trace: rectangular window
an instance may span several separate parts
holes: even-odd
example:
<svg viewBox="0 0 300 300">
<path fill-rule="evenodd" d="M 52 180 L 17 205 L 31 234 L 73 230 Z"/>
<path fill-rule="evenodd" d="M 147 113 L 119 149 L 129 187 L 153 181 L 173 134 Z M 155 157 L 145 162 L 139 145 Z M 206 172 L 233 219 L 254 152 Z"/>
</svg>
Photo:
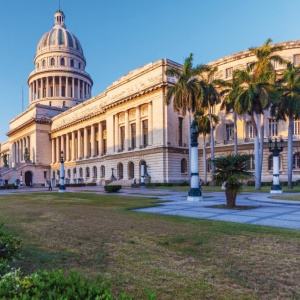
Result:
<svg viewBox="0 0 300 300">
<path fill-rule="evenodd" d="M 297 137 L 300 137 L 300 121 L 296 120 L 298 121 L 294 121 L 293 134 L 294 135 Z"/>
<path fill-rule="evenodd" d="M 178 142 L 179 146 L 182 146 L 183 144 L 183 119 L 184 118 L 180 117 L 178 119 Z"/>
<path fill-rule="evenodd" d="M 136 148 L 136 124 L 134 123 L 132 124 L 131 125 L 131 148 L 134 149 Z"/>
<path fill-rule="evenodd" d="M 123 127 L 120 127 L 120 134 L 121 146 L 121 150 L 124 151 L 125 147 L 125 126 L 121 126 Z"/>
<path fill-rule="evenodd" d="M 278 125 L 276 120 L 274 119 L 269 119 L 269 136 L 277 136 L 278 134 Z"/>
<path fill-rule="evenodd" d="M 66 92 L 65 86 L 62 86 L 61 93 L 62 93 L 62 97 L 65 97 L 66 95 L 65 90 Z"/>
<path fill-rule="evenodd" d="M 47 177 L 47 171 L 44 171 L 44 179 L 48 178 Z"/>
<path fill-rule="evenodd" d="M 251 121 L 247 121 L 249 122 L 246 122 L 246 138 L 251 139 L 255 138 L 254 137 L 254 134 L 252 122 Z"/>
<path fill-rule="evenodd" d="M 299 66 L 300 62 L 300 54 L 297 54 L 293 56 L 293 62 L 295 66 Z"/>
<path fill-rule="evenodd" d="M 232 124 L 226 124 L 226 135 L 227 141 L 233 140 L 234 136 L 234 125 Z"/>
<path fill-rule="evenodd" d="M 231 67 L 232 68 L 227 68 L 225 71 L 225 77 L 227 78 L 231 78 L 232 76 L 233 68 Z"/>
<path fill-rule="evenodd" d="M 144 120 L 143 122 L 142 120 L 143 134 L 143 145 L 145 148 L 148 144 L 148 120 Z"/>
<path fill-rule="evenodd" d="M 103 141 L 102 139 L 103 145 L 103 154 L 106 154 L 107 150 L 107 131 L 105 127 L 103 130 Z"/>
</svg>

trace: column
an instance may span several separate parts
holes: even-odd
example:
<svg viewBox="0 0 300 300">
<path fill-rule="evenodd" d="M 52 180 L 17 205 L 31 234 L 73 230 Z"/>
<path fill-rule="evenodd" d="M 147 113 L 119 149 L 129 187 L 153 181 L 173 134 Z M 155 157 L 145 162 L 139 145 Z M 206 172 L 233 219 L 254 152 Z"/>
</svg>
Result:
<svg viewBox="0 0 300 300">
<path fill-rule="evenodd" d="M 56 163 L 58 163 L 60 159 L 60 150 L 59 139 L 57 136 L 56 141 Z"/>
<path fill-rule="evenodd" d="M 116 152 L 118 152 L 119 148 L 119 119 L 117 113 L 114 117 L 114 122 L 115 120 L 114 125 L 115 137 L 115 141 L 114 150 Z"/>
<path fill-rule="evenodd" d="M 66 161 L 70 161 L 70 136 L 68 132 L 66 135 L 66 154 L 65 158 L 66 156 Z"/>
<path fill-rule="evenodd" d="M 50 89 L 49 84 L 49 77 L 47 77 L 46 80 L 46 96 L 48 99 L 49 95 L 49 87 Z"/>
<path fill-rule="evenodd" d="M 125 151 L 128 151 L 129 145 L 129 114 L 127 109 L 125 112 L 125 139 L 124 147 L 125 145 Z"/>
<path fill-rule="evenodd" d="M 52 86 L 53 92 L 52 97 L 56 96 L 55 89 L 55 78 L 53 75 L 52 82 Z"/>
<path fill-rule="evenodd" d="M 77 133 L 77 151 L 78 159 L 82 158 L 81 143 L 81 133 L 80 128 Z"/>
<path fill-rule="evenodd" d="M 153 144 L 153 125 L 152 108 L 152 102 L 149 102 L 148 105 L 148 144 L 151 145 Z"/>
<path fill-rule="evenodd" d="M 32 84 L 30 84 L 29 87 L 29 104 L 32 100 Z"/>
<path fill-rule="evenodd" d="M 61 94 L 62 84 L 62 78 L 63 77 L 59 76 L 59 97 L 61 97 L 62 93 Z"/>
<path fill-rule="evenodd" d="M 66 91 L 65 96 L 68 97 L 69 97 L 69 86 L 68 77 L 66 77 Z"/>
<path fill-rule="evenodd" d="M 74 161 L 75 159 L 75 133 L 73 130 L 72 134 L 71 139 L 72 137 L 72 141 L 71 144 L 72 142 L 71 153 L 71 160 Z"/>
<path fill-rule="evenodd" d="M 84 129 L 84 144 L 83 142 L 84 146 L 83 144 L 84 148 L 84 158 L 87 158 L 88 154 L 88 129 L 86 126 Z"/>
<path fill-rule="evenodd" d="M 141 145 L 141 141 L 142 137 L 141 136 L 141 130 L 140 113 L 140 108 L 139 105 L 136 109 L 136 147 L 139 149 Z"/>
<path fill-rule="evenodd" d="M 43 98 L 43 87 L 44 89 L 43 84 L 43 78 L 41 78 L 41 89 L 40 89 L 41 91 L 40 95 L 41 97 L 39 98 Z"/>
<path fill-rule="evenodd" d="M 56 161 L 55 156 L 55 139 L 53 139 L 55 138 L 51 139 L 52 149 L 52 163 L 53 165 Z"/>
<path fill-rule="evenodd" d="M 80 81 L 78 78 L 77 82 L 78 80 L 78 87 L 77 85 L 78 91 L 78 93 L 77 98 L 80 99 Z"/>
<path fill-rule="evenodd" d="M 98 125 L 98 138 L 99 156 L 101 156 L 103 152 L 103 129 L 101 121 Z"/>
<path fill-rule="evenodd" d="M 95 128 L 93 124 L 91 127 L 91 157 L 94 157 L 96 152 L 95 143 L 96 145 L 95 141 L 96 143 L 95 138 Z"/>
<path fill-rule="evenodd" d="M 72 81 L 72 97 L 75 98 L 75 80 L 73 76 Z"/>
</svg>

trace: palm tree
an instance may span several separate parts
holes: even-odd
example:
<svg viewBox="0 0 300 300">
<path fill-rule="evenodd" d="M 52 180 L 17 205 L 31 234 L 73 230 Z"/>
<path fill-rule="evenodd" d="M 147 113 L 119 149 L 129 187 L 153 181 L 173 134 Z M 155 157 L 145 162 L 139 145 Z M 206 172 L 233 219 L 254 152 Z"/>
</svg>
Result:
<svg viewBox="0 0 300 300">
<path fill-rule="evenodd" d="M 292 190 L 292 180 L 293 158 L 293 125 L 294 121 L 300 119 L 300 69 L 289 62 L 286 69 L 283 73 L 283 77 L 279 82 L 280 86 L 279 89 L 282 95 L 281 100 L 276 107 L 277 119 L 288 120 L 288 145 L 287 149 L 288 153 L 288 188 Z"/>
<path fill-rule="evenodd" d="M 208 114 L 202 109 L 200 109 L 200 110 L 196 112 L 194 116 L 197 121 L 199 129 L 199 135 L 203 135 L 203 159 L 204 179 L 204 185 L 208 184 L 207 183 L 207 167 L 206 140 L 206 135 L 210 133 L 210 119 Z M 212 118 L 214 123 L 217 124 L 219 123 L 219 118 L 214 114 L 212 114 Z"/>
<path fill-rule="evenodd" d="M 248 114 L 251 118 L 254 134 L 255 170 L 255 189 L 261 189 L 261 164 L 263 153 L 262 149 L 259 144 L 263 145 L 264 137 L 263 117 L 264 111 L 270 107 L 273 101 L 278 98 L 278 93 L 274 85 L 264 80 L 264 76 L 257 78 L 254 76 L 249 67 L 245 70 L 237 70 L 236 75 L 240 83 L 241 91 L 237 96 L 236 105 L 236 112 L 241 115 Z M 259 135 L 261 139 L 259 142 Z"/>
<path fill-rule="evenodd" d="M 225 189 L 227 208 L 235 208 L 236 204 L 236 199 L 237 195 L 241 192 L 242 188 L 242 182 L 246 180 L 251 179 L 254 175 L 250 172 L 248 172 L 249 166 L 248 162 L 251 156 L 247 154 L 231 154 L 231 155 L 219 157 L 213 160 L 216 168 L 213 179 L 219 184 L 226 182 Z"/>
<path fill-rule="evenodd" d="M 233 112 L 234 124 L 234 154 L 238 154 L 238 150 L 237 129 L 237 109 L 238 103 L 236 103 L 239 95 L 242 91 L 242 89 L 239 83 L 237 76 L 237 72 L 235 70 L 233 73 L 233 77 L 231 81 L 232 82 L 226 82 L 227 88 L 221 91 L 220 95 L 223 97 L 223 101 L 221 106 L 221 110 L 225 109 L 226 114 Z"/>
<path fill-rule="evenodd" d="M 216 88 L 225 85 L 224 81 L 214 79 L 214 75 L 217 71 L 217 67 L 216 67 L 207 72 L 204 74 L 199 74 L 199 84 L 200 88 L 198 97 L 202 107 L 208 110 L 210 124 L 211 152 L 211 166 L 212 178 L 214 173 L 214 166 L 213 162 L 214 158 L 214 148 L 215 144 L 214 137 L 214 130 L 216 125 L 214 122 L 213 117 L 214 107 L 221 102 L 221 98 L 220 94 Z M 212 186 L 214 183 L 212 180 Z"/>
<path fill-rule="evenodd" d="M 166 104 L 170 105 L 173 98 L 173 108 L 175 112 L 181 112 L 184 117 L 188 111 L 188 136 L 190 140 L 191 113 L 200 108 L 200 103 L 197 98 L 199 93 L 199 85 L 197 80 L 196 75 L 209 70 L 208 66 L 200 65 L 194 68 L 193 65 L 193 53 L 189 57 L 185 59 L 185 62 L 181 69 L 179 68 L 170 68 L 166 70 L 166 76 L 176 77 L 176 83 L 168 89 L 166 96 Z M 189 150 L 191 150 L 190 147 L 190 141 L 189 142 Z M 191 159 L 189 159 L 189 163 L 191 163 Z M 191 151 L 189 151 L 189 156 L 190 156 Z"/>
</svg>

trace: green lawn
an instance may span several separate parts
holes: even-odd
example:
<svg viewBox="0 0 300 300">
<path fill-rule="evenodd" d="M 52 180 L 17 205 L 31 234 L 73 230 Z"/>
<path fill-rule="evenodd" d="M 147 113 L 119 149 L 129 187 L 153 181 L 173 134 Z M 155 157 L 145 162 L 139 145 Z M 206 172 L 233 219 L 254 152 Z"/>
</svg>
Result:
<svg viewBox="0 0 300 300">
<path fill-rule="evenodd" d="M 16 263 L 25 273 L 32 272 L 39 268 L 61 268 L 66 272 L 73 268 L 81 274 L 93 279 L 100 275 L 111 283 L 111 287 L 116 295 L 125 290 L 136 299 L 145 299 L 146 290 L 155 291 L 159 299 L 300 299 L 300 268 L 299 247 L 300 231 L 204 220 L 131 212 L 131 208 L 148 206 L 157 204 L 156 199 L 79 193 L 46 193 L 4 195 L 0 196 L 0 221 L 5 223 L 4 228 L 23 239 L 21 251 L 22 259 Z"/>
</svg>

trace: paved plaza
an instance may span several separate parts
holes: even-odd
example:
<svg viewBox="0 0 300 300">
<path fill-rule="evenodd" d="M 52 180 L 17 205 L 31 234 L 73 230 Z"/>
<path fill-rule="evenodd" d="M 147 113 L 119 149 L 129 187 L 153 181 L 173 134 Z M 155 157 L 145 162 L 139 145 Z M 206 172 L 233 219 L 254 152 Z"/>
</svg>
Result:
<svg viewBox="0 0 300 300">
<path fill-rule="evenodd" d="M 139 189 L 123 188 L 118 194 L 134 196 L 153 197 L 157 198 L 161 200 L 160 206 L 138 209 L 134 211 L 139 212 L 154 213 L 156 214 L 188 217 L 239 223 L 248 224 L 262 225 L 300 230 L 300 201 L 290 201 L 270 199 L 271 195 L 267 193 L 243 193 L 237 197 L 237 204 L 245 206 L 255 206 L 255 208 L 244 210 L 233 210 L 214 208 L 212 206 L 218 205 L 226 203 L 224 191 L 218 192 L 203 192 L 203 201 L 199 202 L 187 202 L 187 192 L 183 192 L 161 189 Z M 0 190 L 0 195 L 16 193 L 41 192 L 46 192 L 47 188 L 23 188 L 18 190 Z M 105 193 L 102 187 L 66 188 L 70 192 L 91 192 L 99 194 Z M 53 192 L 57 192 L 57 188 L 53 188 Z M 297 195 L 297 193 L 289 194 L 287 195 Z"/>
</svg>

